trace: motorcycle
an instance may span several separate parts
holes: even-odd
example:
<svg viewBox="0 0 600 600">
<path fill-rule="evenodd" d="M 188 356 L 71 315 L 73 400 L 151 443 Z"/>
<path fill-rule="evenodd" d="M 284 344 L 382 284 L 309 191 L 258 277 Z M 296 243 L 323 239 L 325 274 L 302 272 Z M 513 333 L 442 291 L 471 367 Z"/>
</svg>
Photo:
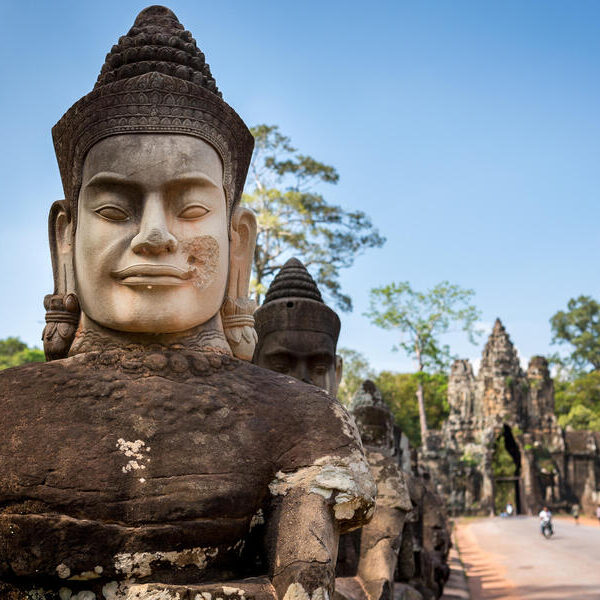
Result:
<svg viewBox="0 0 600 600">
<path fill-rule="evenodd" d="M 541 523 L 541 532 L 543 536 L 547 539 L 551 538 L 554 532 L 553 529 L 553 525 L 551 520 L 546 520 Z"/>
</svg>

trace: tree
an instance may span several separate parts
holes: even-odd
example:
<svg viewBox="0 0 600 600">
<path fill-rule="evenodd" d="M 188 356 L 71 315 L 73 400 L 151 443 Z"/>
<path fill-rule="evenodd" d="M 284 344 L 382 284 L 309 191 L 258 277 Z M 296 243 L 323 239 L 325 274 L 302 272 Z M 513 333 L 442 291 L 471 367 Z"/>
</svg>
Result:
<svg viewBox="0 0 600 600">
<path fill-rule="evenodd" d="M 346 348 L 338 348 L 337 353 L 343 358 L 343 369 L 342 380 L 338 389 L 337 396 L 343 404 L 349 405 L 352 399 L 358 390 L 363 381 L 367 379 L 373 379 L 376 375 L 371 368 L 367 359 L 360 353 L 354 350 Z"/>
<path fill-rule="evenodd" d="M 552 330 L 552 343 L 561 344 L 567 343 L 574 347 L 566 361 L 572 368 L 579 370 L 600 370 L 600 303 L 588 296 L 581 295 L 577 298 L 570 299 L 567 304 L 567 311 L 559 311 L 551 317 L 550 321 Z"/>
<path fill-rule="evenodd" d="M 329 294 L 340 309 L 346 311 L 352 308 L 351 298 L 342 292 L 339 280 L 339 269 L 351 267 L 355 258 L 368 248 L 381 247 L 385 240 L 372 225 L 368 216 L 363 211 L 347 211 L 339 206 L 328 203 L 316 187 L 322 184 L 336 184 L 340 178 L 334 167 L 327 165 L 297 151 L 291 144 L 290 138 L 281 134 L 277 125 L 259 125 L 250 129 L 255 138 L 255 149 L 250 168 L 249 186 L 242 201 L 257 214 L 258 231 L 253 270 L 252 289 L 259 304 L 272 277 L 291 256 L 299 257 L 313 274 L 318 284 Z"/>
<path fill-rule="evenodd" d="M 10 337 L 0 340 L 0 370 L 32 362 L 45 362 L 45 357 L 43 351 L 37 348 L 30 348 L 17 337 Z"/>
<path fill-rule="evenodd" d="M 555 379 L 555 410 L 559 424 L 563 427 L 571 426 L 575 429 L 584 429 L 600 431 L 600 371 L 591 371 L 593 372 L 575 374 L 571 379 Z"/>
<path fill-rule="evenodd" d="M 419 292 L 412 289 L 408 282 L 393 283 L 386 286 L 372 289 L 370 293 L 370 309 L 365 314 L 373 324 L 385 329 L 398 330 L 402 337 L 394 350 L 402 350 L 416 361 L 418 381 L 416 393 L 418 405 L 421 437 L 424 444 L 428 432 L 423 386 L 423 376 L 426 369 L 441 369 L 447 367 L 452 356 L 448 346 L 441 343 L 440 336 L 451 331 L 451 327 L 455 326 L 466 333 L 471 342 L 475 344 L 475 336 L 479 334 L 475 329 L 475 323 L 479 317 L 479 313 L 475 307 L 469 303 L 474 295 L 473 290 L 466 290 L 445 281 L 436 285 L 427 292 Z"/>
<path fill-rule="evenodd" d="M 419 375 L 415 373 L 395 373 L 388 371 L 383 371 L 375 377 L 374 381 L 380 390 L 383 398 L 394 414 L 395 422 L 407 436 L 412 446 L 418 447 L 422 443 L 419 422 L 419 409 L 417 399 L 417 389 L 420 381 L 423 386 L 424 394 L 428 400 L 425 408 L 427 421 L 434 428 L 440 428 L 449 414 L 449 408 L 447 398 L 447 375 L 443 373 L 430 374 L 426 373 Z"/>
</svg>

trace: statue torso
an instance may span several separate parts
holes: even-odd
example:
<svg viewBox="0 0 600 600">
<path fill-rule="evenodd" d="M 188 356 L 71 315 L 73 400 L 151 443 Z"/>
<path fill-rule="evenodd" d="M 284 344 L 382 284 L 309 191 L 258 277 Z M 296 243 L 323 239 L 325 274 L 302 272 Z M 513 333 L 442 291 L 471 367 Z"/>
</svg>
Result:
<svg viewBox="0 0 600 600">
<path fill-rule="evenodd" d="M 271 502 L 269 486 L 278 471 L 290 472 L 309 465 L 321 457 L 345 451 L 351 440 L 343 431 L 335 401 L 315 388 L 220 354 L 179 351 L 132 352 L 111 350 L 83 354 L 64 360 L 7 370 L 0 377 L 0 402 L 3 426 L 0 438 L 0 539 L 0 568 L 4 577 L 37 576 L 124 578 L 156 577 L 176 581 L 178 576 L 200 580 L 242 577 L 260 569 L 260 536 Z"/>
</svg>

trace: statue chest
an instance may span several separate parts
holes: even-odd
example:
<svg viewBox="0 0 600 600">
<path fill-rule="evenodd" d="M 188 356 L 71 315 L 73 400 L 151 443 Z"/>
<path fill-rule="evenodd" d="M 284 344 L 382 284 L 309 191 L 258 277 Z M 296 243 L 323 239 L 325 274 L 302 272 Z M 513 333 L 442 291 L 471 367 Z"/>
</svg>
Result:
<svg viewBox="0 0 600 600">
<path fill-rule="evenodd" d="M 250 517 L 260 507 L 275 472 L 267 452 L 269 438 L 277 434 L 277 427 L 263 418 L 252 403 L 245 402 L 229 381 L 218 387 L 195 380 L 179 382 L 159 377 L 130 378 L 104 377 L 89 373 L 89 379 L 74 389 L 70 382 L 37 398 L 24 398 L 18 405 L 9 398 L 4 399 L 9 429 L 2 437 L 3 470 L 0 476 L 0 492 L 4 503 L 12 496 L 34 499 L 55 510 L 74 516 L 92 514 L 103 519 L 134 524 L 138 522 L 161 522 L 218 515 L 236 518 Z"/>
</svg>

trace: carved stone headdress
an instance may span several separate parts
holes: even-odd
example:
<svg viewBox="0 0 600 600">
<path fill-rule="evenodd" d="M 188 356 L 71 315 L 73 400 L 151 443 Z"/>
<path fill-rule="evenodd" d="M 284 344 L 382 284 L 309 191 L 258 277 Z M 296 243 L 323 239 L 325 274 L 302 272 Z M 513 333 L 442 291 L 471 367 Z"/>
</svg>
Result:
<svg viewBox="0 0 600 600">
<path fill-rule="evenodd" d="M 179 133 L 199 137 L 213 146 L 222 157 L 224 172 L 224 185 L 230 214 L 241 195 L 254 144 L 253 137 L 240 117 L 222 98 L 203 53 L 199 50 L 190 32 L 185 30 L 171 10 L 161 6 L 152 6 L 141 11 L 127 35 L 121 37 L 108 54 L 93 90 L 73 105 L 53 128 L 53 138 L 65 194 L 73 211 L 76 206 L 81 180 L 83 162 L 88 151 L 98 141 L 109 136 L 125 133 Z"/>
<path fill-rule="evenodd" d="M 273 280 L 265 297 L 264 304 L 254 313 L 255 325 L 258 336 L 257 352 L 265 338 L 271 332 L 283 330 L 293 330 L 314 331 L 329 334 L 336 344 L 340 329 L 340 321 L 338 315 L 324 303 L 320 292 L 315 282 L 301 261 L 295 258 L 291 258 L 287 261 Z"/>
</svg>

